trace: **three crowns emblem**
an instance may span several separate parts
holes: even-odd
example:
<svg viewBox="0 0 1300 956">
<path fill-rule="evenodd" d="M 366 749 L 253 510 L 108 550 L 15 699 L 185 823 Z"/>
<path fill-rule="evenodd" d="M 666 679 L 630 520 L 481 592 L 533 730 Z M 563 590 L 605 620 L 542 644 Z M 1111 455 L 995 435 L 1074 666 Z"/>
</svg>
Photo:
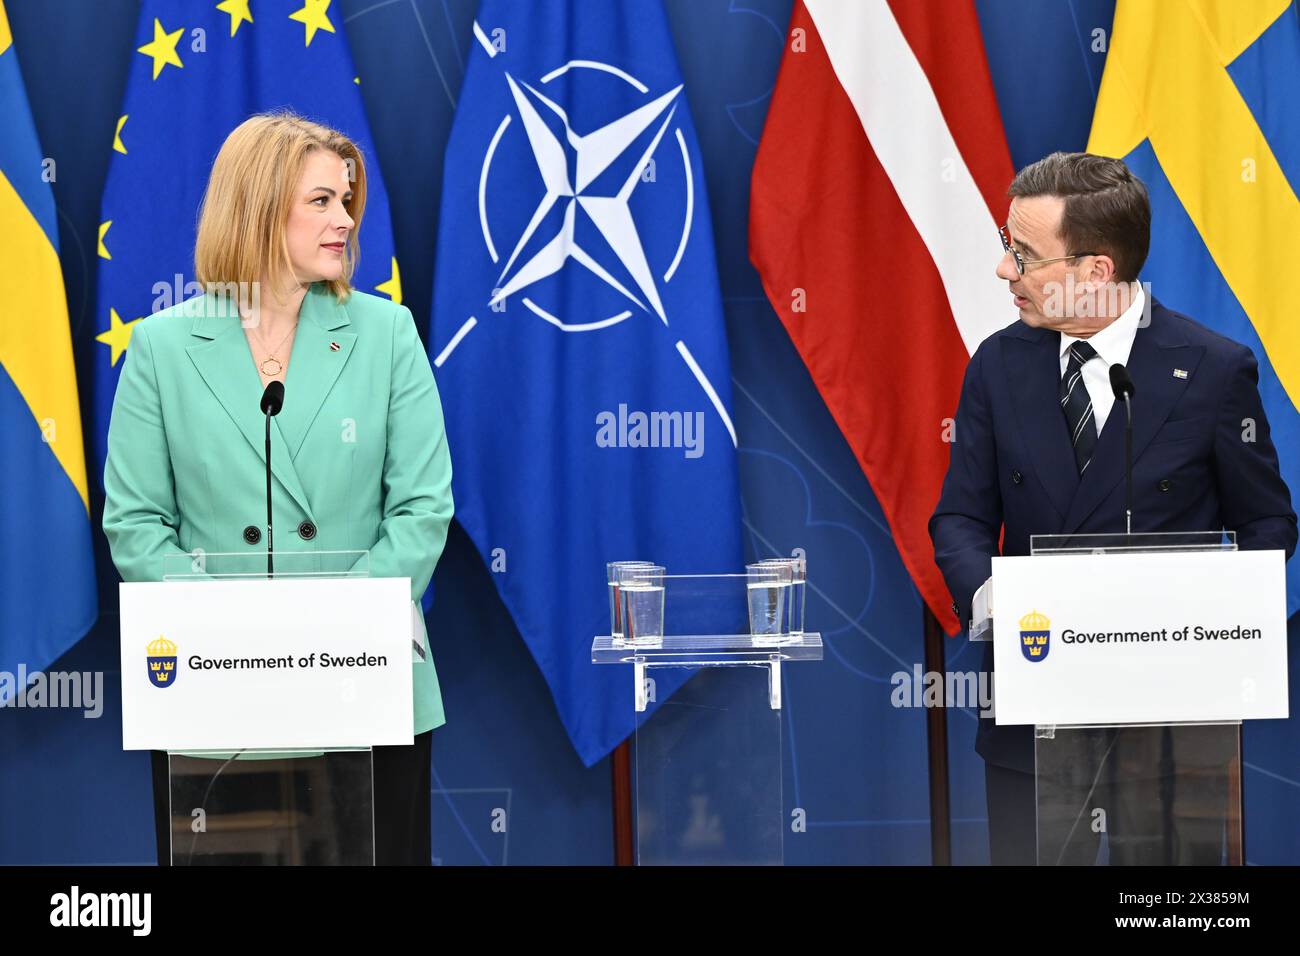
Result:
<svg viewBox="0 0 1300 956">
<path fill-rule="evenodd" d="M 177 645 L 161 636 L 147 645 L 147 659 L 149 680 L 155 687 L 165 688 L 174 684 L 177 668 Z"/>
<path fill-rule="evenodd" d="M 1050 618 L 1034 610 L 1020 619 L 1020 640 L 1023 657 L 1032 662 L 1040 662 L 1047 657 L 1050 649 Z"/>
</svg>

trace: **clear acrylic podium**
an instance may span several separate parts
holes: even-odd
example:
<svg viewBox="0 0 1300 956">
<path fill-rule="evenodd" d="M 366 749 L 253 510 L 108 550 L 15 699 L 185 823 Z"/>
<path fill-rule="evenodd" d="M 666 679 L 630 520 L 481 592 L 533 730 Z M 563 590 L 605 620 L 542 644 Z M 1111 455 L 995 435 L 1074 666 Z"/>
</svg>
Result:
<svg viewBox="0 0 1300 956">
<path fill-rule="evenodd" d="M 1220 723 L 1125 724 L 1035 727 L 1036 812 L 1039 865 L 1238 865 L 1243 862 L 1242 839 L 1240 721 Z M 1191 533 L 1038 535 L 1031 537 L 1031 555 L 1167 553 L 1194 551 L 1236 551 L 1235 535 L 1229 531 Z"/>
<path fill-rule="evenodd" d="M 594 638 L 591 657 L 595 664 L 628 664 L 628 704 L 641 713 L 658 698 L 655 674 L 666 668 L 699 669 L 636 731 L 634 773 L 637 863 L 641 865 L 723 864 L 776 865 L 783 863 L 784 834 L 781 697 L 783 664 L 822 659 L 821 635 L 802 631 L 806 581 L 802 559 L 751 566 L 746 574 L 668 574 L 663 568 L 639 562 L 642 572 L 611 566 L 609 577 L 611 634 Z"/>
<path fill-rule="evenodd" d="M 371 748 L 346 747 L 311 750 L 167 751 L 172 865 L 373 865 L 374 857 L 373 769 Z M 229 580 L 268 577 L 267 554 L 263 552 L 179 554 L 165 559 L 163 581 Z M 363 578 L 369 575 L 369 551 L 274 552 L 274 578 Z"/>
</svg>

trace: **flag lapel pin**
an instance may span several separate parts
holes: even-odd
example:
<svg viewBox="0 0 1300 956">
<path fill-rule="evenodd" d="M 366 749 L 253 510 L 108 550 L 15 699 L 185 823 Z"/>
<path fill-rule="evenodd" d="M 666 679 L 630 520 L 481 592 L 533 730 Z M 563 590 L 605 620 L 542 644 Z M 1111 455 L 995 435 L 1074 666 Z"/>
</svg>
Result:
<svg viewBox="0 0 1300 956">
<path fill-rule="evenodd" d="M 1175 368 L 1173 371 L 1173 377 L 1180 379 L 1188 379 L 1188 374 L 1187 370 Z"/>
<path fill-rule="evenodd" d="M 332 341 L 329 346 L 330 350 L 336 352 L 340 350 L 341 346 L 336 342 Z M 1183 377 L 1185 377 L 1185 373 L 1183 373 Z"/>
</svg>

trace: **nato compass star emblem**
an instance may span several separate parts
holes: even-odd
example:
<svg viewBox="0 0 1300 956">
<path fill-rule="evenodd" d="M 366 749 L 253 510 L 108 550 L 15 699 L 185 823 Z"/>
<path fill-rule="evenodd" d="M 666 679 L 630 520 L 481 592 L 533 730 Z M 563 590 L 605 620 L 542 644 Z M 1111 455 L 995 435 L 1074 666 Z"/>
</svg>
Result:
<svg viewBox="0 0 1300 956">
<path fill-rule="evenodd" d="M 686 252 L 694 216 L 694 177 L 686 137 L 673 121 L 682 97 L 682 85 L 655 94 L 639 79 L 616 66 L 592 60 L 571 60 L 532 82 L 504 71 L 513 109 L 502 118 L 486 148 L 478 179 L 478 217 L 485 250 L 498 271 L 493 289 L 485 291 L 486 307 L 499 311 L 512 295 L 531 313 L 563 334 L 593 333 L 641 315 L 670 326 L 660 290 L 674 278 Z M 671 260 L 656 270 L 647 256 L 643 228 L 634 217 L 632 199 L 662 145 L 667 161 L 680 155 L 684 187 L 680 203 L 680 231 Z M 549 85 L 567 75 L 571 79 L 592 72 L 614 77 L 635 90 L 641 102 L 595 129 L 571 116 Z M 527 219 L 489 194 L 493 162 L 507 137 L 523 136 L 536 173 L 525 168 L 528 183 L 540 178 L 539 194 Z M 557 305 L 535 301 L 537 284 L 568 269 L 580 269 L 612 291 L 621 308 L 573 315 Z M 675 347 L 718 411 L 735 445 L 734 425 L 707 377 L 682 340 Z M 433 364 L 440 368 L 478 323 L 477 317 L 470 315 L 440 352 Z M 500 226 L 501 212 L 515 212 L 523 228 L 508 233 Z M 506 191 L 516 205 L 526 183 L 515 177 Z M 498 54 L 475 23 L 475 34 L 490 56 Z M 592 307 L 586 296 L 572 296 L 583 306 Z"/>
<path fill-rule="evenodd" d="M 584 267 L 643 310 L 651 310 L 667 325 L 667 319 L 628 202 L 671 122 L 680 85 L 652 101 L 583 136 L 573 130 L 564 109 L 530 85 L 505 75 L 546 190 L 502 270 L 490 306 L 560 270 L 571 260 Z M 574 238 L 577 215 L 586 216 L 635 283 L 635 293 L 620 281 Z M 528 257 L 521 255 L 553 208 L 563 202 L 563 218 L 561 228 Z M 615 189 L 596 187 L 596 182 L 620 159 L 628 169 Z M 651 141 L 628 163 L 624 155 L 650 126 L 657 125 Z M 564 141 L 556 136 L 540 114 L 541 109 L 548 110 L 563 123 Z M 497 260 L 486 216 L 481 217 L 483 235 L 493 259 Z M 564 331 L 590 331 L 591 323 L 568 329 Z M 492 157 L 490 148 L 484 167 L 484 180 Z M 626 311 L 609 323 L 632 315 Z"/>
</svg>

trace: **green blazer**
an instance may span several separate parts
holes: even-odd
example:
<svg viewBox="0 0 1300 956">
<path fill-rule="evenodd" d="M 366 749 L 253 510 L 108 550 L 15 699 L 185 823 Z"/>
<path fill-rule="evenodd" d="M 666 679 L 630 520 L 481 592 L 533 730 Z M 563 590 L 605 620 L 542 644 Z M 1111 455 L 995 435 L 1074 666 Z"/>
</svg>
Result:
<svg viewBox="0 0 1300 956">
<path fill-rule="evenodd" d="M 319 282 L 304 297 L 288 365 L 283 409 L 272 421 L 272 494 L 276 552 L 368 550 L 371 577 L 409 576 L 413 601 L 420 601 L 443 549 L 453 511 L 451 465 L 440 402 L 429 361 L 409 310 L 389 300 L 356 291 L 342 306 Z M 164 559 L 199 549 L 209 553 L 248 552 L 250 563 L 265 552 L 265 417 L 258 408 L 263 389 L 236 310 L 226 300 L 207 294 L 149 316 L 134 326 L 114 401 L 108 437 L 103 526 L 117 569 L 125 582 L 162 580 Z M 414 734 L 446 723 L 431 647 L 424 663 L 413 663 Z"/>
</svg>

